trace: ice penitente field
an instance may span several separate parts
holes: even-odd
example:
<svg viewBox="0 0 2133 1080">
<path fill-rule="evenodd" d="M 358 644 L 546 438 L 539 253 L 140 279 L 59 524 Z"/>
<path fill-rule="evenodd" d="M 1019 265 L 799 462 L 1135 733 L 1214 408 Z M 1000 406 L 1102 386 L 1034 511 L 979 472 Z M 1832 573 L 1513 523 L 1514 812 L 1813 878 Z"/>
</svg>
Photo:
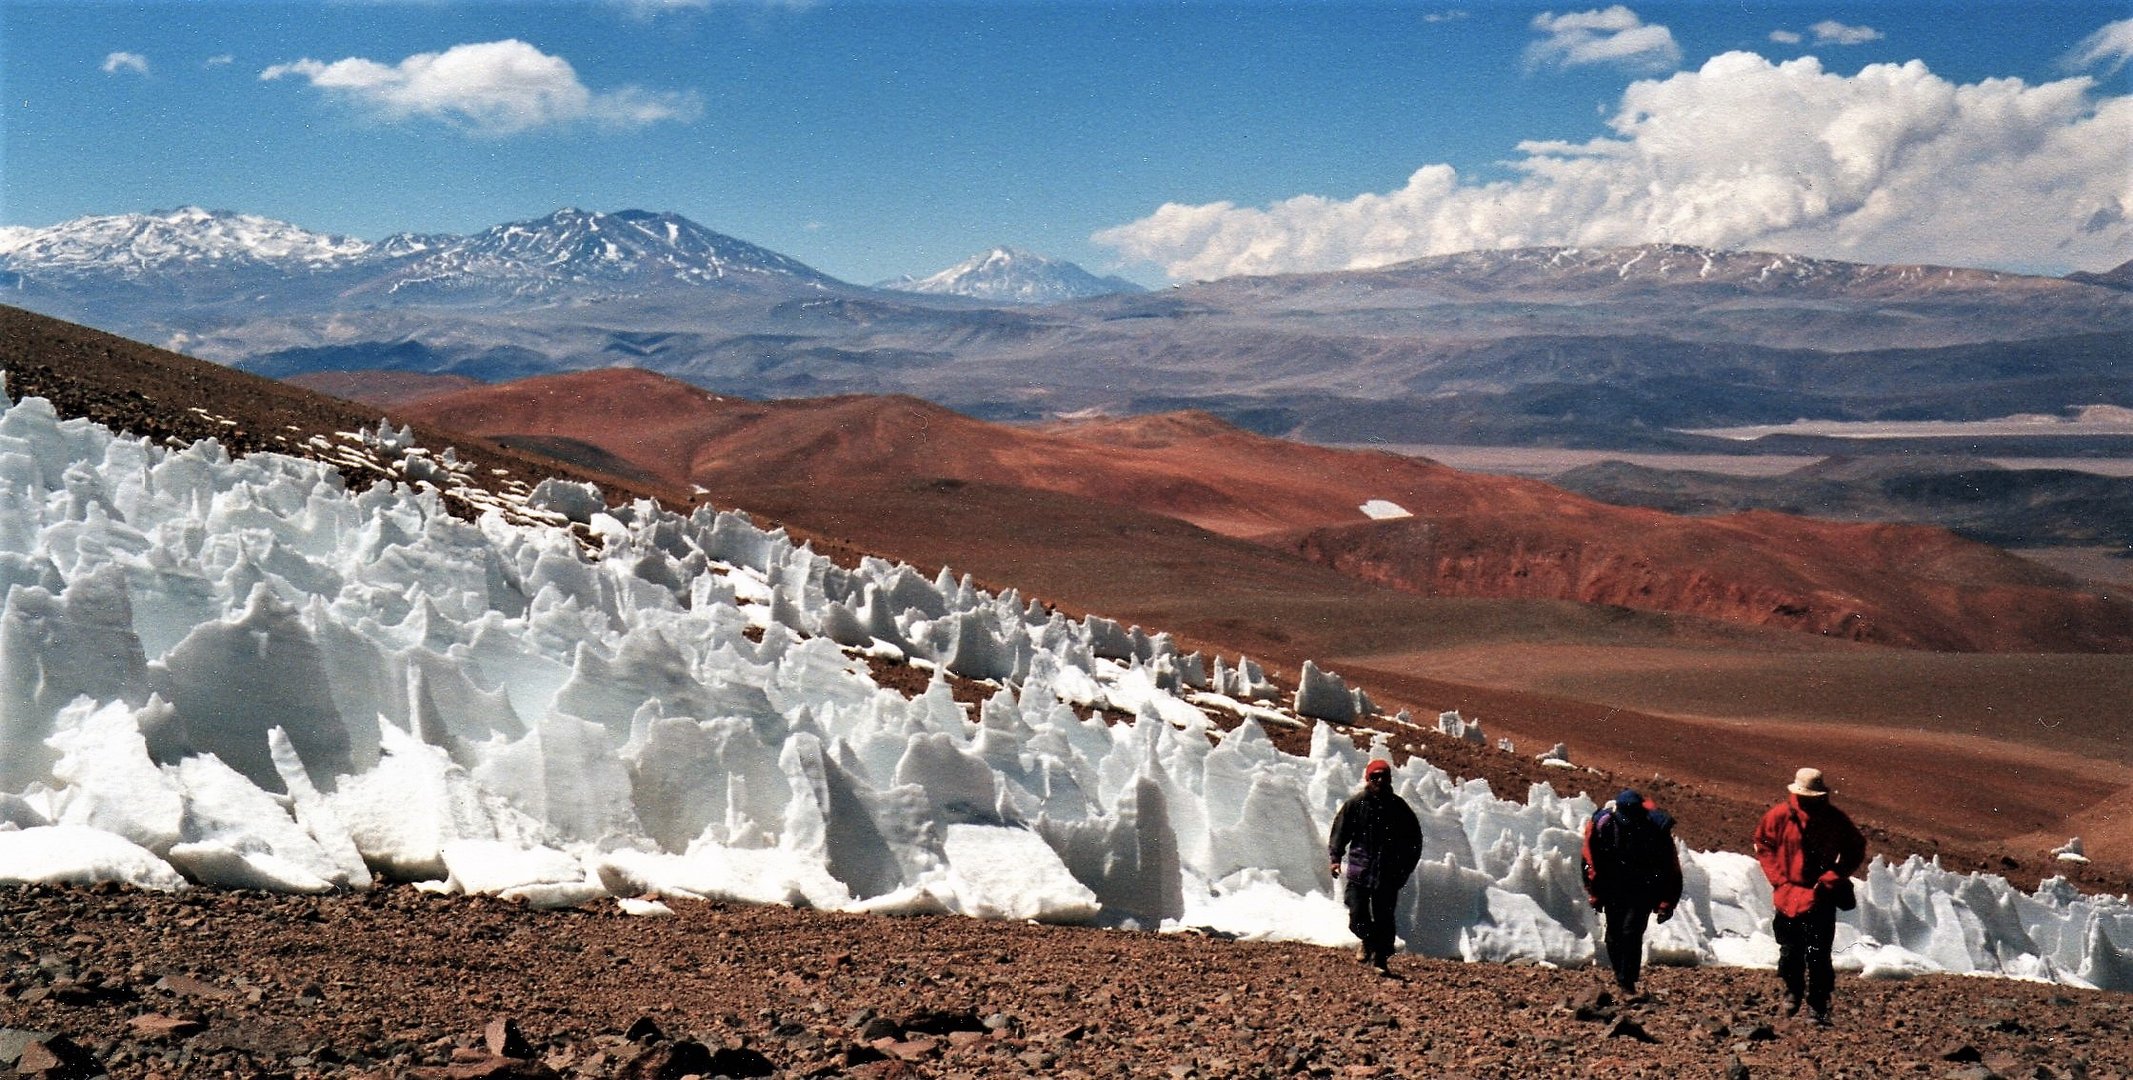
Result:
<svg viewBox="0 0 2133 1080">
<path fill-rule="evenodd" d="M 736 514 L 606 507 L 591 488 L 551 481 L 470 521 L 448 514 L 441 495 L 468 467 L 391 429 L 348 434 L 338 455 L 401 481 L 352 492 L 329 465 L 270 453 L 232 459 L 212 441 L 176 450 L 121 436 L 25 397 L 0 417 L 0 883 L 122 881 L 151 888 L 366 889 L 378 874 L 549 905 L 696 896 L 887 914 L 931 912 L 1343 944 L 1349 939 L 1320 854 L 1326 824 L 1372 752 L 1316 723 L 1308 755 L 1282 753 L 1263 727 L 1349 719 L 1368 698 L 1312 668 L 1293 702 L 1273 703 L 1251 662 L 1180 654 L 1167 637 L 1093 617 L 1074 622 L 1021 599 L 875 559 L 850 570 Z M 1425 821 L 1425 864 L 1402 901 L 1406 949 L 1467 960 L 1585 964 L 1594 945 L 1576 874 L 1576 828 L 1593 803 L 1538 787 L 1520 804 L 1410 757 L 1395 782 Z M 2001 879 L 1912 862 L 1875 865 L 1839 932 L 1840 966 L 1874 976 L 1971 972 L 2133 989 L 2133 912 L 2122 897 L 2085 896 L 2054 880 L 2025 895 Z M 1764 965 L 1774 961 L 1766 887 L 1746 855 L 1687 851 L 1684 915 L 1654 931 L 1654 957 L 1676 964 Z M 867 657 L 902 659 L 1000 687 L 972 716 L 940 684 L 912 698 L 877 685 Z"/>
</svg>

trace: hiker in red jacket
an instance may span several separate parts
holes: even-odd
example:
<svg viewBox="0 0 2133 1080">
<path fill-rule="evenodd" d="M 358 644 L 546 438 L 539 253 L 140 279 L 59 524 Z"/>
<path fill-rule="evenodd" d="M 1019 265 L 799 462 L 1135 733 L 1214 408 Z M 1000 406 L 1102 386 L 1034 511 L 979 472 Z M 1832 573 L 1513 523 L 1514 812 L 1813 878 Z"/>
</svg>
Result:
<svg viewBox="0 0 2133 1080">
<path fill-rule="evenodd" d="M 1834 981 L 1831 951 L 1837 910 L 1854 908 L 1856 900 L 1851 874 L 1865 859 L 1865 838 L 1846 814 L 1830 804 L 1830 792 L 1819 769 L 1801 768 L 1788 788 L 1789 798 L 1768 810 L 1754 833 L 1754 849 L 1766 877 L 1773 886 L 1773 931 L 1780 949 L 1778 971 L 1784 987 L 1785 1015 L 1796 1014 L 1804 999 L 1818 1025 L 1829 1024 L 1828 1012 Z"/>
<path fill-rule="evenodd" d="M 1581 859 L 1589 904 L 1604 915 L 1606 953 L 1616 982 L 1625 996 L 1633 999 L 1642 967 L 1644 934 L 1654 914 L 1661 924 L 1671 918 L 1682 892 L 1682 874 L 1672 832 L 1673 818 L 1635 790 L 1624 790 L 1593 814 L 1584 827 Z"/>
</svg>

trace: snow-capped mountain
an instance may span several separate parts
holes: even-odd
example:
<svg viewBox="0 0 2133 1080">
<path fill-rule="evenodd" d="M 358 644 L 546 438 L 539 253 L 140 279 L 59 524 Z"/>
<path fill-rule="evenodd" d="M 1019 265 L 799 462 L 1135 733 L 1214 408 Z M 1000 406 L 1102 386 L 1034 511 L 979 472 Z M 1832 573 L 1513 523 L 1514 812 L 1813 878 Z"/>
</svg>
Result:
<svg viewBox="0 0 2133 1080">
<path fill-rule="evenodd" d="M 791 258 L 705 228 L 677 214 L 629 210 L 606 213 L 567 208 L 540 219 L 503 224 L 468 237 L 397 235 L 379 245 L 402 259 L 373 285 L 397 293 L 411 289 L 496 291 L 520 295 L 550 293 L 578 286 L 739 285 L 784 281 L 818 285 L 835 285 L 834 280 Z"/>
<path fill-rule="evenodd" d="M 940 272 L 923 278 L 908 276 L 879 283 L 881 289 L 940 295 L 957 295 L 992 301 L 1044 304 L 1112 294 L 1144 292 L 1143 287 L 1117 276 L 1099 278 L 1074 263 L 1008 247 L 996 247 Z"/>
<path fill-rule="evenodd" d="M 271 305 L 279 278 L 307 279 L 336 271 L 335 288 L 352 297 L 406 296 L 422 293 L 476 294 L 497 297 L 548 296 L 578 290 L 634 292 L 664 286 L 835 285 L 836 281 L 787 256 L 711 231 L 677 214 L 627 210 L 609 214 L 567 208 L 543 218 L 499 225 L 470 236 L 403 233 L 378 243 L 317 233 L 265 217 L 186 207 L 175 211 L 80 218 L 50 227 L 0 229 L 0 273 L 77 290 L 98 283 L 148 283 L 179 294 L 205 270 L 220 289 L 233 271 L 243 275 L 249 303 Z"/>
<path fill-rule="evenodd" d="M 1731 286 L 1853 296 L 1925 289 L 1936 290 L 2002 286 L 2019 280 L 2021 276 L 1993 271 L 1939 266 L 1870 264 L 1771 252 L 1722 250 L 1677 244 L 1647 244 L 1622 247 L 1586 248 L 1546 247 L 1475 251 L 1416 259 L 1352 275 L 1359 278 L 1395 277 L 1452 279 L 1475 286 L 1612 289 L 1642 285 L 1691 286 Z"/>
<path fill-rule="evenodd" d="M 312 232 L 288 223 L 256 215 L 186 207 L 175 210 L 83 217 L 46 228 L 0 227 L 0 266 L 19 274 L 140 276 L 200 269 L 264 269 L 285 272 L 306 272 L 352 265 L 371 256 L 374 247 L 361 239 Z"/>
</svg>

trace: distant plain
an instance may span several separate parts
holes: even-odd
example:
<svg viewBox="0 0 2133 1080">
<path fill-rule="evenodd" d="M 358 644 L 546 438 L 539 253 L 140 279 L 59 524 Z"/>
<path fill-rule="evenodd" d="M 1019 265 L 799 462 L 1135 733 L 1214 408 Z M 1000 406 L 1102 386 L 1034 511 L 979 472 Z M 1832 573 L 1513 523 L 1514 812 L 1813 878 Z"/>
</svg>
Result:
<svg viewBox="0 0 2133 1080">
<path fill-rule="evenodd" d="M 1463 471 L 1546 479 L 1569 470 L 1606 461 L 1624 461 L 1656 469 L 1695 471 L 1742 477 L 1764 477 L 1780 475 L 1825 460 L 1825 455 L 1789 454 L 1711 454 L 1604 450 L 1600 449 L 1356 442 L 1319 444 L 1343 449 L 1378 450 L 1431 459 Z M 2133 457 L 2009 457 L 1987 456 L 1982 459 L 2007 469 L 2062 469 L 2118 477 L 2133 477 Z M 1879 452 L 1872 443 L 1862 440 L 1860 454 Z M 1962 452 L 1961 445 L 1951 445 L 1949 453 Z"/>
</svg>

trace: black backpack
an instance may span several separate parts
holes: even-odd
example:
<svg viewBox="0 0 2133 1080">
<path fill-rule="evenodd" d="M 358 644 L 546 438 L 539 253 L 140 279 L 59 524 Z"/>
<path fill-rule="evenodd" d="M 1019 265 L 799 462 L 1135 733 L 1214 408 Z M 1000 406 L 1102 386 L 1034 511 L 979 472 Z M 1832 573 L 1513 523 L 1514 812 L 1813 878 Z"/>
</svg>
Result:
<svg viewBox="0 0 2133 1080">
<path fill-rule="evenodd" d="M 1671 817 L 1661 810 L 1649 810 L 1641 815 L 1624 815 L 1610 802 L 1594 812 L 1591 827 L 1591 851 L 1601 880 L 1613 888 L 1654 888 L 1664 876 L 1672 857 Z"/>
</svg>

